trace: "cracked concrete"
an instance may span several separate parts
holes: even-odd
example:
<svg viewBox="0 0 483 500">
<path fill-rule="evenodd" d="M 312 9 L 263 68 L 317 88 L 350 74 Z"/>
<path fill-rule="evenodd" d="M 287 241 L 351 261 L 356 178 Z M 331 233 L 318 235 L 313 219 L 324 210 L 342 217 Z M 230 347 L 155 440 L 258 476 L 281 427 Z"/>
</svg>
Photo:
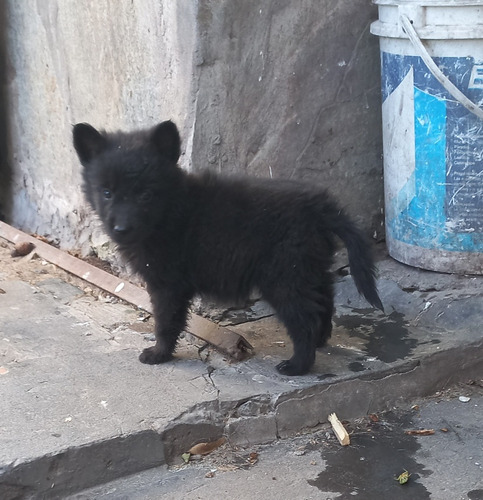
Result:
<svg viewBox="0 0 483 500">
<path fill-rule="evenodd" d="M 312 432 L 264 445 L 252 445 L 233 447 L 226 444 L 209 455 L 181 466 L 159 467 L 69 496 L 69 500 L 88 500 L 101 498 L 107 500 L 154 500 L 180 498 L 188 500 L 210 500 L 214 497 L 246 500 L 261 497 L 269 499 L 386 500 L 428 499 L 447 500 L 476 500 L 482 498 L 481 477 L 483 466 L 481 420 L 480 416 L 483 399 L 483 386 L 476 384 L 462 384 L 429 398 L 406 401 L 403 407 L 344 422 L 352 440 L 349 447 L 341 447 L 327 424 Z M 407 435 L 404 430 L 417 428 L 435 429 L 435 434 L 430 436 Z M 408 470 L 411 479 L 403 485 L 394 479 L 404 470 Z M 456 397 L 463 394 L 471 401 L 464 403 Z"/>
<path fill-rule="evenodd" d="M 282 359 L 290 356 L 291 346 L 282 327 L 260 306 L 255 307 L 262 319 L 232 325 L 255 347 L 255 357 L 237 364 L 207 348 L 201 351 L 188 335 L 180 343 L 175 361 L 159 366 L 143 365 L 136 360 L 139 352 L 151 339 L 152 320 L 136 309 L 105 296 L 93 294 L 87 285 L 36 259 L 11 259 L 5 246 L 1 247 L 0 286 L 0 391 L 4 406 L 0 423 L 0 497 L 5 498 L 60 498 L 75 491 L 159 465 L 180 462 L 182 453 L 198 442 L 215 440 L 224 434 L 234 446 L 265 443 L 322 425 L 331 411 L 344 420 L 389 408 L 409 398 L 425 396 L 457 382 L 482 376 L 483 322 L 482 277 L 444 275 L 411 269 L 384 257 L 379 261 L 380 275 L 379 286 L 387 314 L 371 311 L 358 295 L 349 275 L 338 280 L 333 336 L 328 346 L 320 350 L 312 374 L 292 379 L 278 375 L 274 367 Z M 223 321 L 238 323 L 241 314 L 232 311 Z"/>
</svg>

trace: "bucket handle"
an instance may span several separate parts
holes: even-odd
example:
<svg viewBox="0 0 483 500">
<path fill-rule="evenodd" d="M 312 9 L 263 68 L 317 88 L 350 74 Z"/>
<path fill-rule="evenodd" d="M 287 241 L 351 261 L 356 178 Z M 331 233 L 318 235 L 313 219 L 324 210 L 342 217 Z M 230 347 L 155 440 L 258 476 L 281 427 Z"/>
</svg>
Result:
<svg viewBox="0 0 483 500">
<path fill-rule="evenodd" d="M 481 119 L 483 119 L 483 110 L 463 94 L 442 72 L 431 57 L 422 43 L 409 19 L 406 15 L 402 14 L 400 16 L 400 21 L 407 35 L 428 68 L 434 76 L 453 97 L 465 107 Z"/>
</svg>

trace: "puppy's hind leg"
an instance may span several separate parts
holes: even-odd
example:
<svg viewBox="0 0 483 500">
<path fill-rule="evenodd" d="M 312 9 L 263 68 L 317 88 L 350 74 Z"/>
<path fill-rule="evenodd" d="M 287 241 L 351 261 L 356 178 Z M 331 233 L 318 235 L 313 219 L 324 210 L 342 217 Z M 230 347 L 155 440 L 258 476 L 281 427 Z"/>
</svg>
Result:
<svg viewBox="0 0 483 500">
<path fill-rule="evenodd" d="M 282 375 L 294 376 L 306 374 L 312 366 L 315 360 L 315 352 L 317 341 L 317 336 L 321 326 L 320 317 L 318 313 L 318 305 L 293 292 L 285 297 L 264 295 L 266 299 L 272 306 L 275 310 L 279 319 L 283 322 L 292 341 L 294 351 L 293 355 L 289 360 L 285 360 L 278 364 L 276 368 Z"/>
<path fill-rule="evenodd" d="M 303 375 L 309 372 L 315 360 L 315 346 L 312 339 L 312 333 L 299 327 L 297 330 L 288 330 L 290 336 L 293 342 L 294 352 L 293 356 L 288 360 L 284 360 L 277 365 L 276 368 L 282 375 L 293 376 L 298 376 Z"/>
<path fill-rule="evenodd" d="M 291 376 L 303 375 L 309 372 L 315 360 L 316 334 L 319 327 L 318 321 L 315 317 L 311 317 L 302 311 L 292 316 L 285 311 L 280 314 L 280 318 L 285 325 L 288 333 L 292 341 L 294 351 L 293 355 L 289 360 L 285 360 L 278 364 L 276 368 L 281 374 Z"/>
<path fill-rule="evenodd" d="M 320 307 L 320 327 L 316 339 L 316 347 L 318 348 L 323 347 L 331 336 L 332 330 L 332 318 L 334 310 L 333 288 L 332 285 L 327 285 L 321 293 L 321 296 L 319 301 Z"/>
</svg>

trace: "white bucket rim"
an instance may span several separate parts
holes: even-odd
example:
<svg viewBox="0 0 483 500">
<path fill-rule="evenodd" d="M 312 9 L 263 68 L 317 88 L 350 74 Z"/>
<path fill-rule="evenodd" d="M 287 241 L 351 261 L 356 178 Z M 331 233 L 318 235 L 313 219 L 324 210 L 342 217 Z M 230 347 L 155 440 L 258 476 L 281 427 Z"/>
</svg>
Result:
<svg viewBox="0 0 483 500">
<path fill-rule="evenodd" d="M 448 25 L 444 26 L 426 26 L 416 28 L 419 38 L 423 40 L 460 40 L 483 41 L 483 24 L 472 26 L 452 26 Z M 407 40 L 407 36 L 403 32 L 399 23 L 389 23 L 376 20 L 370 25 L 370 32 L 374 35 L 385 38 L 389 38 Z"/>
<path fill-rule="evenodd" d="M 379 5 L 389 5 L 394 6 L 415 4 L 422 7 L 428 6 L 429 7 L 454 7 L 477 6 L 483 6 L 482 0 L 373 0 L 373 3 Z"/>
<path fill-rule="evenodd" d="M 427 40 L 473 40 L 483 39 L 483 0 L 373 0 L 374 4 L 378 5 L 379 13 L 379 19 L 371 23 L 371 33 L 380 37 L 393 38 L 406 38 L 399 20 L 401 14 L 407 15 L 414 26 L 420 39 Z M 450 13 L 460 13 L 454 18 Z"/>
</svg>

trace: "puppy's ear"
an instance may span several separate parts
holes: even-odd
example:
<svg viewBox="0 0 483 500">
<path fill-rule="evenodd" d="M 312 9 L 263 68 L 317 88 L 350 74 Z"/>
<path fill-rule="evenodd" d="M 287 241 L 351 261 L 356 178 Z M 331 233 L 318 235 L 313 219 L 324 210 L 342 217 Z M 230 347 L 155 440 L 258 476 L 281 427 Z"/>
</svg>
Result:
<svg viewBox="0 0 483 500">
<path fill-rule="evenodd" d="M 163 121 L 152 130 L 151 141 L 162 155 L 168 158 L 175 163 L 177 162 L 181 153 L 181 143 L 178 130 L 175 124 L 171 121 Z"/>
<path fill-rule="evenodd" d="M 107 141 L 105 137 L 93 127 L 86 123 L 80 123 L 73 126 L 73 143 L 82 164 L 85 165 L 91 161 L 95 157 L 99 155 L 107 146 Z"/>
</svg>

